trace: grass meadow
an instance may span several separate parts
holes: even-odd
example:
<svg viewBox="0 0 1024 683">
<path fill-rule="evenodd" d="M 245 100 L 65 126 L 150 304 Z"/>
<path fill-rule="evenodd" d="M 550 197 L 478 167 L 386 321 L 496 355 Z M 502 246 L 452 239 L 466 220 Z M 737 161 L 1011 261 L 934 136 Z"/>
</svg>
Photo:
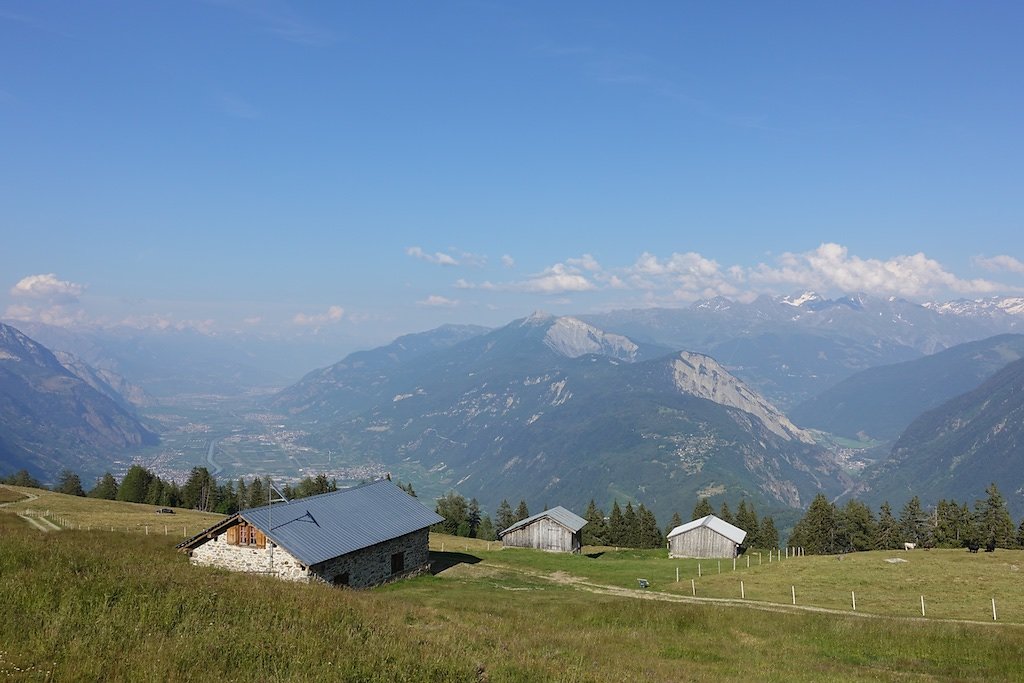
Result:
<svg viewBox="0 0 1024 683">
<path fill-rule="evenodd" d="M 905 563 L 886 563 L 894 553 L 796 559 L 746 568 L 743 558 L 734 574 L 729 562 L 720 575 L 703 561 L 696 593 L 712 600 L 693 602 L 688 596 L 697 563 L 666 559 L 663 552 L 587 549 L 590 556 L 568 556 L 521 550 L 503 551 L 482 542 L 435 535 L 430 541 L 437 573 L 367 591 L 348 591 L 195 567 L 172 547 L 180 539 L 156 534 L 67 530 L 45 534 L 8 512 L 18 505 L 0 509 L 0 676 L 16 680 L 81 680 L 612 681 L 722 680 L 726 676 L 775 681 L 864 680 L 1020 680 L 1024 673 L 1024 618 L 1001 591 L 1019 591 L 1020 575 L 1013 567 L 1024 555 L 1008 551 L 985 554 L 914 551 Z M 999 622 L 972 613 L 973 593 L 949 591 L 964 598 L 949 613 L 920 618 L 918 601 L 904 618 L 891 604 L 961 582 L 976 582 L 979 599 L 998 592 Z M 816 612 L 788 607 L 794 582 L 799 606 L 819 601 L 836 612 Z M 840 596 L 857 581 L 858 613 L 853 614 Z M 747 604 L 737 604 L 740 575 L 747 586 Z M 105 506 L 96 512 L 109 522 L 116 509 Z M 652 582 L 647 592 L 635 589 L 639 576 Z M 93 519 L 79 507 L 80 522 Z M 872 590 L 891 597 L 874 601 Z"/>
</svg>

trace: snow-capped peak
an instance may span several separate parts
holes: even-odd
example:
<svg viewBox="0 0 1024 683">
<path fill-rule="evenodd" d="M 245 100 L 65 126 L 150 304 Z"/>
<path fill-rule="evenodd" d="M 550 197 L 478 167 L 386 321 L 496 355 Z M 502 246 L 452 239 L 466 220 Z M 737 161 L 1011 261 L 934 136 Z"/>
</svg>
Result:
<svg viewBox="0 0 1024 683">
<path fill-rule="evenodd" d="M 809 302 L 814 302 L 821 301 L 823 297 L 812 291 L 805 291 L 800 295 L 795 297 L 791 296 L 787 296 L 782 299 L 782 303 L 790 305 L 790 306 L 799 307 Z"/>
</svg>

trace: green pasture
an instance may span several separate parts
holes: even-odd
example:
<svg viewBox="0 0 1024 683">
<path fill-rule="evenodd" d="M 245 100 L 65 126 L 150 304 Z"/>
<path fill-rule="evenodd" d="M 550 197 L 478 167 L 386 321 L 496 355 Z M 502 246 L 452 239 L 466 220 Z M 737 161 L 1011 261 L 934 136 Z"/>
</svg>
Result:
<svg viewBox="0 0 1024 683">
<path fill-rule="evenodd" d="M 70 530 L 43 534 L 0 507 L 0 676 L 17 680 L 641 681 L 720 680 L 737 677 L 768 681 L 1019 680 L 1024 676 L 1024 626 L 1010 595 L 1021 577 L 1014 567 L 1024 556 L 1008 551 L 975 555 L 956 551 L 898 553 L 907 563 L 885 563 L 896 552 L 798 559 L 747 566 L 702 561 L 697 595 L 721 600 L 691 602 L 689 581 L 696 576 L 696 561 L 668 560 L 663 552 L 587 548 L 589 555 L 571 556 L 523 550 L 501 550 L 493 543 L 436 535 L 431 540 L 436 573 L 364 592 L 297 584 L 190 565 L 167 536 Z M 945 613 L 930 601 L 931 591 L 974 582 L 974 591 L 947 591 L 965 597 Z M 896 616 L 901 595 L 916 602 L 924 591 L 929 617 Z M 996 593 L 1000 621 L 970 613 L 973 597 L 987 600 Z M 857 585 L 859 614 L 852 614 L 841 597 L 851 582 Z M 800 609 L 816 602 L 837 611 L 824 613 Z M 746 606 L 738 600 L 738 580 L 748 586 Z M 787 606 L 795 583 L 799 608 Z M 651 582 L 646 592 L 636 588 L 637 577 Z"/>
</svg>

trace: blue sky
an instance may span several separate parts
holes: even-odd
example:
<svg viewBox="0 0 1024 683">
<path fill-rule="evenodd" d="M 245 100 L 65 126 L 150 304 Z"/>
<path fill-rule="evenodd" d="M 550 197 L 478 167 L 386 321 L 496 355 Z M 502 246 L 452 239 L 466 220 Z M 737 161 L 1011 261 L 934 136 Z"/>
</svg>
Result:
<svg viewBox="0 0 1024 683">
<path fill-rule="evenodd" d="M 918 300 L 1022 294 L 1024 286 L 1024 132 L 1024 43 L 1018 38 L 1024 10 L 1018 3 L 497 3 L 96 2 L 7 2 L 0 7 L 0 306 L 7 320 L 37 319 L 64 324 L 192 326 L 211 331 L 245 330 L 281 336 L 323 334 L 353 348 L 450 321 L 498 325 L 536 309 L 565 314 L 650 305 L 681 306 L 716 293 L 744 299 L 764 293 L 863 291 Z"/>
</svg>

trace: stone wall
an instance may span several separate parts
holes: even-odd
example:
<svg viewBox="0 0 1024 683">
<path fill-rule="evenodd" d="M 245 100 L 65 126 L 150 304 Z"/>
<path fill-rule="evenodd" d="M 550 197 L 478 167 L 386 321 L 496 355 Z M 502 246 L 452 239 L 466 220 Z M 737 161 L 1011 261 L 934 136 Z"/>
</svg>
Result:
<svg viewBox="0 0 1024 683">
<path fill-rule="evenodd" d="M 272 575 L 284 580 L 299 581 L 318 581 L 333 584 L 336 578 L 348 572 L 348 587 L 364 588 L 429 571 L 429 529 L 424 529 L 305 568 L 300 561 L 286 551 L 267 540 L 266 548 L 228 544 L 226 530 L 213 539 L 191 550 L 191 562 L 197 565 L 222 567 L 234 571 Z M 397 553 L 403 554 L 403 570 L 392 574 L 392 556 Z"/>
<path fill-rule="evenodd" d="M 234 571 L 272 575 L 284 580 L 299 581 L 308 581 L 310 577 L 309 571 L 293 556 L 268 540 L 264 549 L 252 546 L 232 545 L 227 544 L 227 535 L 226 530 L 215 538 L 191 550 L 190 554 L 192 563 L 197 565 L 222 567 Z"/>
<path fill-rule="evenodd" d="M 414 575 L 429 570 L 429 530 L 425 528 L 321 563 L 310 568 L 313 579 L 334 584 L 336 578 L 348 573 L 348 586 L 355 588 L 363 588 Z M 392 573 L 392 555 L 402 552 L 404 569 L 396 574 Z"/>
</svg>

